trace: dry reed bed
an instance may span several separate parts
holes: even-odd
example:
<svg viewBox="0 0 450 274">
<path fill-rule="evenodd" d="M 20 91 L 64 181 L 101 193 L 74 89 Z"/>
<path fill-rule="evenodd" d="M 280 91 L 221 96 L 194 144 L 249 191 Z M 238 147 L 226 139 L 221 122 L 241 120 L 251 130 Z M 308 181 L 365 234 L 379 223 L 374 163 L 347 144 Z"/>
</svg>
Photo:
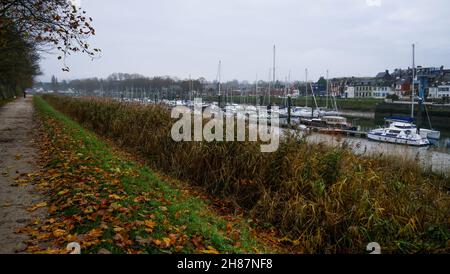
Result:
<svg viewBox="0 0 450 274">
<path fill-rule="evenodd" d="M 324 145 L 311 145 L 294 136 L 289 136 L 282 140 L 279 149 L 274 153 L 261 153 L 259 144 L 247 142 L 174 142 L 169 133 L 173 122 L 168 109 L 160 106 L 145 106 L 91 98 L 85 99 L 51 96 L 45 96 L 46 100 L 57 109 L 101 135 L 111 138 L 121 145 L 137 150 L 148 157 L 153 167 L 198 186 L 218 197 L 232 198 L 239 205 L 247 209 L 251 215 L 276 226 L 300 252 L 313 253 L 363 253 L 368 242 L 376 241 L 381 244 L 384 252 L 429 252 L 434 253 L 450 251 L 450 206 L 449 183 L 444 176 L 423 172 L 416 163 L 391 157 L 378 158 L 356 156 L 347 148 L 330 148 Z"/>
</svg>

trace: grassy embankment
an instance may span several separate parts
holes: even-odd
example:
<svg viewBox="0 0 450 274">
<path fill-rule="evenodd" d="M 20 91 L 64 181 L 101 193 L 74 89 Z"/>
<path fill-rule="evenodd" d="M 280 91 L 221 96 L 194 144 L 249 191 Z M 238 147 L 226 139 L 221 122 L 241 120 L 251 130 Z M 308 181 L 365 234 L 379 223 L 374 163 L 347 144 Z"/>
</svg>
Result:
<svg viewBox="0 0 450 274">
<path fill-rule="evenodd" d="M 347 148 L 332 149 L 324 145 L 311 145 L 293 136 L 283 140 L 277 153 L 260 153 L 259 143 L 241 142 L 174 142 L 170 136 L 171 120 L 169 110 L 156 106 L 145 106 L 93 99 L 88 100 L 47 96 L 44 98 L 58 109 L 99 134 L 111 138 L 114 142 L 145 156 L 152 167 L 201 187 L 216 197 L 234 199 L 235 203 L 247 209 L 248 214 L 261 220 L 275 225 L 298 252 L 349 253 L 363 253 L 368 242 L 378 241 L 386 252 L 449 252 L 450 236 L 450 199 L 448 178 L 425 172 L 414 162 L 399 158 L 385 157 L 366 157 L 356 156 Z"/>
<path fill-rule="evenodd" d="M 65 244 L 74 241 L 81 243 L 83 253 L 109 252 L 116 253 L 249 253 L 274 251 L 256 239 L 254 231 L 247 221 L 241 217 L 231 214 L 217 215 L 206 198 L 198 197 L 189 188 L 175 187 L 179 182 L 168 183 L 161 180 L 147 167 L 129 159 L 129 155 L 120 152 L 48 105 L 41 97 L 34 97 L 34 103 L 42 122 L 42 135 L 40 140 L 43 169 L 39 173 L 31 174 L 20 182 L 32 180 L 46 195 L 49 201 L 40 203 L 29 209 L 31 211 L 44 206 L 48 206 L 50 215 L 47 220 L 38 221 L 20 231 L 32 236 L 27 252 L 64 253 Z"/>
</svg>

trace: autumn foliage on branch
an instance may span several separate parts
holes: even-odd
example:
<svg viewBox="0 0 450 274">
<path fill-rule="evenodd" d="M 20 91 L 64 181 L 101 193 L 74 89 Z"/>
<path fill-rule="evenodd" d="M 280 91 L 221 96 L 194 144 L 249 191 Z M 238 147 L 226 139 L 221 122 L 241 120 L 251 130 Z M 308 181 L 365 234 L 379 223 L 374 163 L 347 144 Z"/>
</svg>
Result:
<svg viewBox="0 0 450 274">
<path fill-rule="evenodd" d="M 92 26 L 92 18 L 87 16 L 85 11 L 73 5 L 71 1 L 65 0 L 1 0 L 0 10 L 1 30 L 3 31 L 14 25 L 25 39 L 35 42 L 42 50 L 57 49 L 59 53 L 58 59 L 62 59 L 72 53 L 81 52 L 93 57 L 97 56 L 101 50 L 96 48 L 92 48 L 87 41 L 89 37 L 95 35 L 95 30 Z M 65 64 L 63 70 L 67 71 L 68 68 Z"/>
<path fill-rule="evenodd" d="M 85 11 L 75 6 L 68 0 L 0 0 L 0 100 L 12 98 L 20 94 L 27 88 L 33 86 L 33 78 L 40 73 L 39 66 L 39 52 L 58 52 L 58 60 L 62 60 L 63 71 L 70 71 L 65 61 L 68 55 L 79 52 L 87 55 L 92 58 L 99 56 L 101 50 L 91 47 L 87 42 L 89 37 L 95 35 L 95 31 L 92 25 L 92 18 L 88 17 Z"/>
</svg>

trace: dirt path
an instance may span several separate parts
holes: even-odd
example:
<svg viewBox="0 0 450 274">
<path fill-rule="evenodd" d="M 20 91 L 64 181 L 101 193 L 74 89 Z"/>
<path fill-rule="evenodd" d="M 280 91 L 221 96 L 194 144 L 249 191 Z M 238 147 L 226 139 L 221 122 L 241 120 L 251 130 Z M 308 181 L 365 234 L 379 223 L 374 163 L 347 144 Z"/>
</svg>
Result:
<svg viewBox="0 0 450 274">
<path fill-rule="evenodd" d="M 34 148 L 32 135 L 33 125 L 33 117 L 34 111 L 31 96 L 27 98 L 20 98 L 0 108 L 0 253 L 15 253 L 23 251 L 27 246 L 22 242 L 27 239 L 26 236 L 14 233 L 16 229 L 24 226 L 36 218 L 42 218 L 46 212 L 45 208 L 39 209 L 31 213 L 26 210 L 28 208 L 42 200 L 42 196 L 31 185 L 23 186 L 18 186 L 13 179 L 23 173 L 32 172 L 36 169 L 35 162 L 37 155 L 37 150 Z"/>
</svg>

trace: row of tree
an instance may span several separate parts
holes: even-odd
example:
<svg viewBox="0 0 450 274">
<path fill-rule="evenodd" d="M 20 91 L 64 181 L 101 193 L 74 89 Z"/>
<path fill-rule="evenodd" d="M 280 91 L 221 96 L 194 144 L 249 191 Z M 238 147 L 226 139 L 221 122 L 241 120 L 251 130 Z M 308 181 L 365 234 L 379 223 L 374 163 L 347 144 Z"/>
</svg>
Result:
<svg viewBox="0 0 450 274">
<path fill-rule="evenodd" d="M 92 19 L 86 16 L 86 12 L 76 7 L 68 0 L 0 0 L 0 99 L 7 99 L 19 95 L 27 88 L 32 86 L 34 77 L 40 73 L 39 66 L 39 56 L 41 51 L 58 53 L 58 57 L 62 62 L 62 69 L 68 72 L 69 68 L 64 63 L 65 58 L 72 53 L 81 52 L 93 58 L 99 55 L 100 50 L 91 48 L 87 41 L 88 37 L 96 33 L 91 25 Z"/>
<path fill-rule="evenodd" d="M 209 82 L 203 77 L 196 79 L 181 79 L 169 77 L 155 77 L 151 78 L 143 76 L 139 74 L 117 73 L 113 73 L 105 79 L 95 78 L 80 79 L 69 81 L 58 82 L 57 78 L 53 76 L 51 82 L 47 83 L 36 83 L 35 88 L 47 91 L 75 93 L 81 96 L 100 96 L 120 98 L 120 97 L 141 98 L 154 98 L 154 97 L 170 99 L 171 98 L 189 98 L 193 96 L 207 96 L 218 95 L 219 85 L 218 81 Z M 245 81 L 232 80 L 226 82 L 220 83 L 221 93 L 228 96 L 251 95 L 266 95 L 269 87 L 269 82 L 259 80 L 258 85 Z M 297 81 L 287 84 L 277 80 L 275 83 L 270 83 L 272 95 L 283 95 L 288 88 L 290 93 L 297 89 L 304 93 L 305 89 L 305 83 Z M 322 84 L 320 80 L 315 86 L 319 86 Z M 311 92 L 310 85 L 307 92 Z M 258 92 L 255 91 L 258 86 Z"/>
<path fill-rule="evenodd" d="M 32 86 L 33 82 L 33 77 L 39 73 L 39 68 L 38 63 L 39 57 L 37 53 L 35 43 L 25 38 L 14 24 L 9 25 L 7 29 L 3 23 L 0 30 L 0 99 L 7 99 L 17 95 L 26 88 Z"/>
</svg>

